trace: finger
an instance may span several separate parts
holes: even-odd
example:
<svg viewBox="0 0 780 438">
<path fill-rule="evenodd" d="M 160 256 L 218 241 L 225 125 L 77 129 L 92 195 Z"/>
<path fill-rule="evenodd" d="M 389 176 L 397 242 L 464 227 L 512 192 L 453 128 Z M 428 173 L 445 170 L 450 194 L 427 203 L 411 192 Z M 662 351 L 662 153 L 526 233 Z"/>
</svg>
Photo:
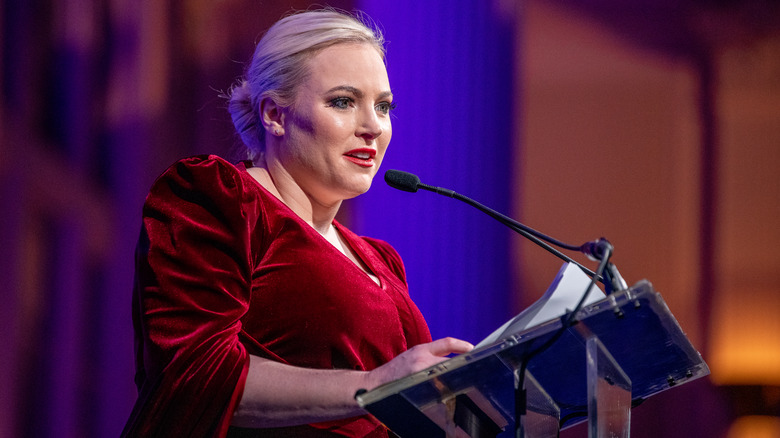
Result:
<svg viewBox="0 0 780 438">
<path fill-rule="evenodd" d="M 434 341 L 428 344 L 428 348 L 430 353 L 437 356 L 445 356 L 453 353 L 462 354 L 471 351 L 474 347 L 472 344 L 466 341 L 450 337 L 446 337 Z"/>
</svg>

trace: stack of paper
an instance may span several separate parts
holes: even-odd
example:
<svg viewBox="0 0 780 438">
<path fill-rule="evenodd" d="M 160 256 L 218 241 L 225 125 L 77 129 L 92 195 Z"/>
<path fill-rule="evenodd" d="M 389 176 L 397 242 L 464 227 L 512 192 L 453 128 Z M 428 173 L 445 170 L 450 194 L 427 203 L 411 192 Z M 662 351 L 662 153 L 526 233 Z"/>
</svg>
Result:
<svg viewBox="0 0 780 438">
<path fill-rule="evenodd" d="M 529 328 L 560 317 L 569 311 L 573 310 L 581 299 L 591 281 L 590 277 L 584 273 L 580 267 L 571 263 L 564 263 L 550 286 L 542 297 L 515 317 L 507 322 L 478 344 L 477 348 L 488 345 Z M 588 305 L 604 299 L 607 295 L 595 283 L 584 305 Z"/>
</svg>

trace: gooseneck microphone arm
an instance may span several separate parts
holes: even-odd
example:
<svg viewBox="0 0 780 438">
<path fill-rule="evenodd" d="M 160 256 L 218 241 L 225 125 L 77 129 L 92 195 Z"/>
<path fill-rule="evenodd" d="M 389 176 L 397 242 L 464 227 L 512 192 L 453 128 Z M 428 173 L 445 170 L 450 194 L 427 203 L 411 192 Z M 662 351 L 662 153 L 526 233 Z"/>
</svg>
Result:
<svg viewBox="0 0 780 438">
<path fill-rule="evenodd" d="M 567 250 L 579 251 L 596 260 L 602 260 L 604 256 L 612 253 L 612 245 L 604 238 L 577 246 L 565 244 L 512 219 L 470 198 L 449 189 L 422 184 L 416 175 L 398 170 L 388 170 L 385 174 L 385 180 L 391 187 L 401 190 L 414 193 L 421 189 L 437 193 L 441 195 L 453 198 L 468 204 L 487 214 L 538 245 L 562 260 L 576 265 L 588 275 L 603 283 L 608 290 L 612 287 L 613 281 L 605 279 L 571 258 L 552 247 L 550 243 Z"/>
<path fill-rule="evenodd" d="M 472 206 L 495 219 L 527 238 L 552 254 L 564 261 L 575 264 L 592 277 L 596 274 L 589 269 L 557 250 L 546 242 L 549 242 L 565 249 L 577 250 L 579 247 L 570 247 L 564 244 L 558 244 L 555 240 L 512 219 L 468 197 L 447 189 L 420 184 L 419 188 L 435 192 L 456 199 Z"/>
<path fill-rule="evenodd" d="M 490 216 L 537 244 L 562 260 L 576 265 L 591 277 L 589 284 L 575 308 L 561 317 L 561 327 L 541 345 L 527 352 L 518 367 L 514 370 L 515 390 L 515 437 L 524 437 L 521 418 L 526 414 L 527 394 L 525 386 L 525 374 L 530 360 L 549 348 L 576 322 L 576 318 L 593 288 L 596 281 L 600 281 L 604 284 L 607 294 L 628 289 L 616 268 L 610 261 L 614 248 L 607 240 L 603 238 L 577 246 L 567 245 L 528 227 L 474 200 L 448 189 L 423 184 L 416 175 L 396 170 L 390 170 L 385 173 L 385 180 L 391 187 L 413 193 L 421 189 L 427 190 L 465 202 Z M 599 263 L 597 271 L 593 272 L 549 245 L 549 243 L 567 250 L 580 251 Z"/>
</svg>

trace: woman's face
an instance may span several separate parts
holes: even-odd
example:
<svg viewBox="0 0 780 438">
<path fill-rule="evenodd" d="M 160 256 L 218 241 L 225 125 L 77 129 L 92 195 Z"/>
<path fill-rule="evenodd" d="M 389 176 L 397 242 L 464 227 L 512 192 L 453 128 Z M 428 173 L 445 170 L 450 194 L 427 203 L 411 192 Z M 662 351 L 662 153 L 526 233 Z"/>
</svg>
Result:
<svg viewBox="0 0 780 438">
<path fill-rule="evenodd" d="M 392 107 L 392 95 L 386 70 L 380 54 L 372 45 L 347 43 L 334 45 L 319 52 L 308 61 L 308 77 L 298 89 L 291 107 L 282 109 L 283 134 L 278 152 L 279 160 L 290 175 L 306 194 L 316 202 L 327 205 L 356 196 L 367 191 L 381 163 L 392 134 L 390 111 Z"/>
</svg>

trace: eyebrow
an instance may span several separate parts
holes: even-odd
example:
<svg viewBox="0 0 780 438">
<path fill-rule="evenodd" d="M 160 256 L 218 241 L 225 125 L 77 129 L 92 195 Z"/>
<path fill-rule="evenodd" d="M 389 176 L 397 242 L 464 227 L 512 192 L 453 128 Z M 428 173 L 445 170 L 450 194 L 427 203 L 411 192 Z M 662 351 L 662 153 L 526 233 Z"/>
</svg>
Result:
<svg viewBox="0 0 780 438">
<path fill-rule="evenodd" d="M 350 93 L 354 95 L 358 98 L 363 98 L 364 94 L 362 91 L 355 87 L 347 85 L 340 85 L 327 90 L 326 94 L 328 94 L 337 91 L 345 91 Z M 392 91 L 385 91 L 380 93 L 378 97 L 380 99 L 388 98 L 393 96 Z"/>
</svg>

